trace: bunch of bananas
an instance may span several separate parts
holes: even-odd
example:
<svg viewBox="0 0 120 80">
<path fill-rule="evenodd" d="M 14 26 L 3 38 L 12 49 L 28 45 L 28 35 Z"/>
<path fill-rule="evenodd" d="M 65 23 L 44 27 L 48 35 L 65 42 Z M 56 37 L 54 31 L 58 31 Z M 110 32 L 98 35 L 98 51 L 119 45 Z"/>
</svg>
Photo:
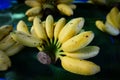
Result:
<svg viewBox="0 0 120 80">
<path fill-rule="evenodd" d="M 76 9 L 76 5 L 74 4 L 73 3 L 74 0 L 25 0 L 25 4 L 28 6 L 33 7 L 29 9 L 28 9 L 25 14 L 28 16 L 28 20 L 31 21 L 33 21 L 34 17 L 37 16 L 40 18 L 42 18 L 44 14 L 49 14 L 50 13 L 59 11 L 61 14 L 69 16 L 73 15 L 73 10 Z"/>
<path fill-rule="evenodd" d="M 83 31 L 82 29 L 84 25 L 85 19 L 82 17 L 74 18 L 67 22 L 66 23 L 66 19 L 64 17 L 60 18 L 56 23 L 52 15 L 48 15 L 45 21 L 41 21 L 40 18 L 36 17 L 34 18 L 32 27 L 29 30 L 26 25 L 23 25 L 23 21 L 21 21 L 17 24 L 21 25 L 16 27 L 18 28 L 14 31 L 10 33 L 10 35 L 15 41 L 20 43 L 25 46 L 30 47 L 36 47 L 41 53 L 38 55 L 41 57 L 46 57 L 43 59 L 51 58 L 48 60 L 51 60 L 54 64 L 58 59 L 62 61 L 61 62 L 62 67 L 66 70 L 73 73 L 83 75 L 92 75 L 98 73 L 100 70 L 100 66 L 99 66 L 92 62 L 87 60 L 84 60 L 95 56 L 99 53 L 100 48 L 97 46 L 88 46 L 91 41 L 92 41 L 94 37 L 94 33 L 91 31 Z M 44 63 L 49 62 L 50 64 L 50 61 L 42 62 Z"/>
<path fill-rule="evenodd" d="M 0 29 L 0 71 L 3 71 L 8 69 L 11 65 L 11 61 L 9 57 L 9 56 L 13 56 L 14 55 L 20 51 L 24 48 L 24 46 L 14 40 L 13 39 L 10 35 L 10 31 L 11 33 L 13 31 L 13 27 L 9 25 L 3 25 L 5 26 L 1 26 Z"/>
<path fill-rule="evenodd" d="M 106 18 L 105 25 L 103 21 L 99 20 L 96 21 L 96 27 L 100 30 L 109 34 L 113 36 L 115 36 L 119 35 L 120 31 L 120 12 L 118 8 L 117 7 L 113 7 L 107 15 Z"/>
</svg>

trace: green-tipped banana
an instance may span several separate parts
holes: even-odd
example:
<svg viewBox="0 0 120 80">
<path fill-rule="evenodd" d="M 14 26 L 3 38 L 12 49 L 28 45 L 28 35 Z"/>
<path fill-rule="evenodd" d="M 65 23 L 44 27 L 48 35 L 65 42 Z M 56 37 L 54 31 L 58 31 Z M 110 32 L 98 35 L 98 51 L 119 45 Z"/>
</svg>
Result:
<svg viewBox="0 0 120 80">
<path fill-rule="evenodd" d="M 61 49 L 66 52 L 73 52 L 79 50 L 79 49 L 84 47 L 88 45 L 93 39 L 94 37 L 94 33 L 91 31 L 86 31 L 81 33 L 80 33 L 77 35 L 71 38 L 65 42 L 61 45 Z"/>
<path fill-rule="evenodd" d="M 11 32 L 10 34 L 13 39 L 18 42 L 25 46 L 34 47 L 36 47 L 42 45 L 43 41 L 34 37 L 33 36 L 20 31 L 13 31 L 15 32 Z"/>
</svg>

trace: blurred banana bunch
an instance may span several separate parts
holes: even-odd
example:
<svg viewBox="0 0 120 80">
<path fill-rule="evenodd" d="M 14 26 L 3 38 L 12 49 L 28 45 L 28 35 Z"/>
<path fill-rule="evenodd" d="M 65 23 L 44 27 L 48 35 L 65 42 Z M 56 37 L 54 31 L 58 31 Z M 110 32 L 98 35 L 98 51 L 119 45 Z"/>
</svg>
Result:
<svg viewBox="0 0 120 80">
<path fill-rule="evenodd" d="M 116 36 L 120 34 L 120 12 L 118 8 L 117 7 L 113 7 L 110 11 L 106 16 L 105 24 L 103 21 L 99 20 L 95 21 L 97 22 L 95 23 L 97 28 L 103 32 L 105 32 L 113 36 Z"/>
<path fill-rule="evenodd" d="M 44 17 L 42 16 L 46 14 L 48 15 L 49 13 L 58 12 L 59 12 L 63 15 L 69 16 L 73 15 L 74 11 L 73 13 L 73 10 L 76 9 L 76 5 L 74 4 L 73 3 L 74 0 L 25 0 L 25 4 L 30 7 L 31 7 L 31 8 L 27 10 L 25 14 L 28 16 L 28 20 L 30 21 L 34 21 L 32 20 L 36 17 L 34 16 L 38 16 L 40 18 Z"/>
<path fill-rule="evenodd" d="M 10 36 L 10 32 L 14 31 L 13 30 L 13 27 L 9 25 L 3 25 L 5 26 L 1 26 L 0 29 L 0 71 L 2 71 L 7 70 L 10 66 L 11 68 L 11 61 L 9 57 L 10 56 L 12 56 L 16 54 L 24 48 L 24 46 L 17 42 Z"/>
<path fill-rule="evenodd" d="M 61 18 L 57 21 L 55 21 L 52 15 L 48 15 L 44 21 L 43 21 L 38 17 L 36 16 L 33 20 L 33 24 L 30 29 L 30 31 L 23 21 L 19 21 L 16 29 L 10 33 L 10 35 L 15 41 L 20 43 L 22 45 L 29 47 L 36 47 L 39 51 L 37 57 L 35 58 L 39 59 L 37 60 L 44 64 L 51 64 L 57 62 L 58 59 L 61 60 L 61 64 L 64 69 L 68 71 L 76 74 L 85 75 L 93 75 L 99 72 L 100 70 L 100 66 L 90 61 L 84 59 L 86 59 L 94 57 L 99 53 L 100 48 L 97 46 L 91 46 L 89 45 L 95 37 L 93 32 L 91 31 L 86 31 L 82 29 L 84 25 L 85 21 L 86 20 L 82 17 L 80 17 L 74 18 L 67 22 L 65 18 L 63 17 Z M 38 0 L 40 1 L 42 0 Z M 59 0 L 61 1 L 63 0 Z"/>
</svg>

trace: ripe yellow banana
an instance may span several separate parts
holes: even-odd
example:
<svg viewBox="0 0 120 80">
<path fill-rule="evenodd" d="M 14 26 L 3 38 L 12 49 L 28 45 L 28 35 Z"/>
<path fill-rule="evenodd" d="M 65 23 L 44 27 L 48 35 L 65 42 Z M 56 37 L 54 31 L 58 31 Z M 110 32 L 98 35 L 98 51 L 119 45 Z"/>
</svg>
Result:
<svg viewBox="0 0 120 80">
<path fill-rule="evenodd" d="M 94 57 L 97 55 L 98 55 L 100 48 L 97 46 L 87 46 L 83 48 L 82 48 L 77 51 L 73 52 L 61 52 L 59 53 L 67 56 L 68 56 L 72 58 L 81 59 L 86 59 Z"/>
<path fill-rule="evenodd" d="M 8 34 L 5 38 L 0 41 L 0 50 L 5 50 L 9 48 L 10 47 L 15 44 L 15 40 L 13 40 L 13 38 L 9 35 Z"/>
<path fill-rule="evenodd" d="M 17 41 L 14 45 L 5 50 L 5 54 L 8 56 L 12 56 L 16 54 L 24 48 L 25 47 L 18 42 Z"/>
<path fill-rule="evenodd" d="M 83 26 L 85 21 L 84 18 L 80 17 L 79 18 L 75 18 L 70 20 L 62 29 L 59 34 L 58 39 L 60 43 L 63 43 L 75 35 L 79 33 Z"/>
<path fill-rule="evenodd" d="M 54 35 L 54 19 L 52 15 L 48 15 L 45 22 L 45 27 L 47 35 L 50 40 L 52 40 Z"/>
<path fill-rule="evenodd" d="M 41 12 L 42 8 L 40 6 L 38 7 L 33 7 L 27 10 L 25 14 L 28 16 L 33 16 L 37 15 Z"/>
<path fill-rule="evenodd" d="M 100 66 L 99 66 L 94 63 L 90 61 L 77 59 L 68 57 L 66 56 L 64 56 L 60 58 L 61 60 L 61 64 L 64 69 L 68 71 L 76 74 L 85 75 L 93 75 L 99 72 L 100 70 Z"/>
<path fill-rule="evenodd" d="M 10 25 L 3 25 L 5 26 L 1 26 L 0 29 L 0 40 L 1 40 L 13 30 L 13 27 Z"/>
<path fill-rule="evenodd" d="M 26 0 L 25 3 L 26 5 L 32 7 L 37 7 L 42 5 L 36 0 Z"/>
<path fill-rule="evenodd" d="M 102 31 L 105 32 L 105 25 L 101 20 L 97 20 L 95 23 L 97 28 Z"/>
<path fill-rule="evenodd" d="M 105 26 L 105 31 L 111 35 L 116 36 L 120 33 L 119 29 L 115 27 L 113 27 L 110 23 L 106 21 Z"/>
<path fill-rule="evenodd" d="M 73 10 L 70 6 L 66 4 L 61 3 L 57 5 L 57 9 L 63 14 L 69 16 L 70 16 L 74 14 Z"/>
<path fill-rule="evenodd" d="M 36 38 L 39 39 L 35 31 L 33 25 L 30 30 L 31 35 Z"/>
<path fill-rule="evenodd" d="M 71 38 L 65 42 L 61 45 L 61 49 L 66 52 L 73 52 L 79 50 L 79 49 L 84 47 L 88 45 L 93 39 L 94 37 L 94 33 L 91 31 L 86 31 L 81 33 L 80 33 L 77 35 Z"/>
<path fill-rule="evenodd" d="M 11 68 L 11 63 L 10 58 L 5 54 L 6 53 L 1 50 L 0 51 L 0 71 L 4 71 L 8 69 L 10 66 Z"/>
<path fill-rule="evenodd" d="M 42 27 L 42 23 L 41 20 L 37 17 L 35 17 L 33 21 L 33 27 L 36 34 L 37 34 L 38 38 L 46 41 L 47 39 L 47 35 L 43 26 Z"/>
<path fill-rule="evenodd" d="M 25 22 L 22 20 L 20 20 L 17 25 L 16 28 L 17 31 L 21 31 L 26 33 L 29 34 L 30 34 L 29 29 Z"/>
<path fill-rule="evenodd" d="M 64 27 L 66 23 L 66 19 L 64 18 L 60 18 L 56 23 L 54 30 L 54 36 L 55 44 L 57 40 L 60 32 L 63 27 Z"/>
<path fill-rule="evenodd" d="M 32 35 L 24 33 L 25 32 L 17 31 L 13 31 L 15 32 L 11 32 L 10 34 L 13 39 L 18 42 L 25 46 L 32 47 L 36 47 L 42 45 L 43 41 L 32 36 Z"/>
</svg>

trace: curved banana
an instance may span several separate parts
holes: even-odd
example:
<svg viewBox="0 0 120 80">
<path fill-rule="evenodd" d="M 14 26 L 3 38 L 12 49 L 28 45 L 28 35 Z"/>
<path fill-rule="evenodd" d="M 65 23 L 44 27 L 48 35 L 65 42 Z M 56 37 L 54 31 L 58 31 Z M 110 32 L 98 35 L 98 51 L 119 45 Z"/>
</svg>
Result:
<svg viewBox="0 0 120 80">
<path fill-rule="evenodd" d="M 18 42 L 25 46 L 32 47 L 36 47 L 42 45 L 43 41 L 32 36 L 32 35 L 24 33 L 25 32 L 17 31 L 13 31 L 15 32 L 11 32 L 10 34 L 13 39 Z"/>
<path fill-rule="evenodd" d="M 71 38 L 65 42 L 61 45 L 61 49 L 66 52 L 71 52 L 76 51 L 86 46 L 92 41 L 94 37 L 94 33 L 91 31 L 86 31 L 81 33 L 80 33 L 77 35 Z"/>
<path fill-rule="evenodd" d="M 6 53 L 1 50 L 0 51 L 0 71 L 4 71 L 8 69 L 10 66 L 11 68 L 11 63 L 10 58 L 5 54 Z"/>
<path fill-rule="evenodd" d="M 66 19 L 64 18 L 60 18 L 56 23 L 54 30 L 54 38 L 55 44 L 58 38 L 58 36 L 61 30 L 65 25 L 66 23 Z"/>
<path fill-rule="evenodd" d="M 37 7 L 42 5 L 38 2 L 40 1 L 34 0 L 25 0 L 25 4 L 28 6 L 33 7 Z"/>
<path fill-rule="evenodd" d="M 100 66 L 99 66 L 94 63 L 90 61 L 77 59 L 68 57 L 66 56 L 64 56 L 60 58 L 61 60 L 61 64 L 64 69 L 68 71 L 76 74 L 85 75 L 93 75 L 99 72 L 100 70 Z"/>
<path fill-rule="evenodd" d="M 70 20 L 62 29 L 59 34 L 58 39 L 60 43 L 63 43 L 75 35 L 79 33 L 83 26 L 85 21 L 84 18 L 80 17 L 79 18 L 75 18 Z"/>
<path fill-rule="evenodd" d="M 0 50 L 5 50 L 9 48 L 10 47 L 15 44 L 16 41 L 14 40 L 13 39 L 10 35 L 7 35 L 5 38 L 0 41 Z"/>
<path fill-rule="evenodd" d="M 105 25 L 101 20 L 97 20 L 95 23 L 97 28 L 102 31 L 105 32 Z"/>
<path fill-rule="evenodd" d="M 16 54 L 21 51 L 24 47 L 24 46 L 17 42 L 14 44 L 14 45 L 5 50 L 5 54 L 8 56 L 12 56 Z"/>
<path fill-rule="evenodd" d="M 35 17 L 33 21 L 33 26 L 34 30 L 37 35 L 39 39 L 42 39 L 46 41 L 47 39 L 47 35 L 43 26 L 42 27 L 42 23 L 41 20 L 37 17 Z"/>
<path fill-rule="evenodd" d="M 57 5 L 57 9 L 63 14 L 64 14 L 68 16 L 70 16 L 74 14 L 73 10 L 69 5 L 62 3 L 61 3 Z"/>
<path fill-rule="evenodd" d="M 97 46 L 87 46 L 83 48 L 82 48 L 77 51 L 73 52 L 60 52 L 59 54 L 65 55 L 71 57 L 71 58 L 82 59 L 86 59 L 94 57 L 97 55 L 98 55 L 100 48 Z"/>
<path fill-rule="evenodd" d="M 0 40 L 1 40 L 13 30 L 13 27 L 10 25 L 4 25 L 0 27 Z"/>
<path fill-rule="evenodd" d="M 26 33 L 29 34 L 30 34 L 29 29 L 25 22 L 22 20 L 20 20 L 17 25 L 16 28 L 17 31 L 21 31 Z"/>
</svg>

